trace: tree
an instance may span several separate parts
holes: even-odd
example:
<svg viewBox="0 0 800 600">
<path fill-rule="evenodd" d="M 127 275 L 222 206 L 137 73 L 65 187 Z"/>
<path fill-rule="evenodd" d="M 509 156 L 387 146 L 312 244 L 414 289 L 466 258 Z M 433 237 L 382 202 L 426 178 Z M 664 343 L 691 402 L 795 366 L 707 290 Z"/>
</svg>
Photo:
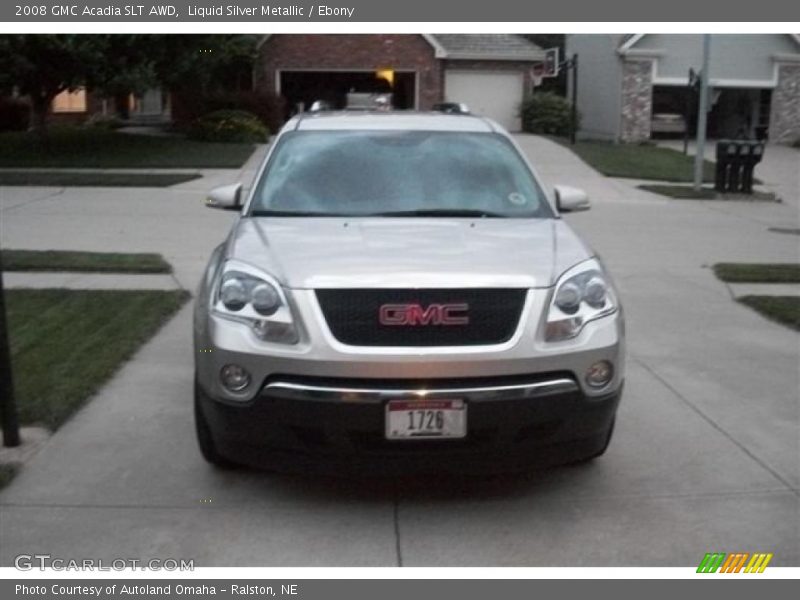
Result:
<svg viewBox="0 0 800 600">
<path fill-rule="evenodd" d="M 0 87 L 16 87 L 20 94 L 28 96 L 31 103 L 33 128 L 42 133 L 46 131 L 47 116 L 52 102 L 56 95 L 67 90 L 74 90 L 86 83 L 94 65 L 103 60 L 107 44 L 106 36 L 34 34 L 0 36 Z"/>
<path fill-rule="evenodd" d="M 176 123 L 191 121 L 198 116 L 198 110 L 203 111 L 203 100 L 223 92 L 252 89 L 252 70 L 256 52 L 257 36 L 249 35 L 214 34 L 210 35 L 160 35 L 150 36 L 157 55 L 154 65 L 156 77 L 162 87 L 173 93 L 172 116 Z"/>
<path fill-rule="evenodd" d="M 250 75 L 256 52 L 257 36 L 233 34 L 212 34 L 210 35 L 159 35 L 149 36 L 157 57 L 154 65 L 157 78 L 162 85 L 170 89 L 190 89 L 206 92 L 216 91 L 215 87 L 225 86 L 236 87 L 236 82 L 230 79 L 245 72 Z M 248 80 L 247 87 L 251 86 Z"/>
<path fill-rule="evenodd" d="M 241 78 L 242 72 L 249 75 L 256 48 L 256 36 L 240 35 L 96 35 L 59 34 L 0 35 L 0 90 L 16 88 L 20 94 L 30 96 L 33 128 L 44 134 L 51 104 L 56 95 L 64 91 L 86 87 L 109 96 L 124 97 L 159 85 L 167 90 L 185 90 L 202 94 L 231 83 L 231 77 Z"/>
<path fill-rule="evenodd" d="M 133 34 L 131 35 L 108 35 L 105 44 L 105 54 L 103 59 L 94 64 L 87 74 L 87 86 L 96 92 L 115 99 L 116 110 L 121 118 L 128 118 L 128 97 L 132 94 L 143 94 L 146 90 L 158 85 L 156 74 L 155 65 L 160 55 L 153 41 L 154 35 Z"/>
</svg>

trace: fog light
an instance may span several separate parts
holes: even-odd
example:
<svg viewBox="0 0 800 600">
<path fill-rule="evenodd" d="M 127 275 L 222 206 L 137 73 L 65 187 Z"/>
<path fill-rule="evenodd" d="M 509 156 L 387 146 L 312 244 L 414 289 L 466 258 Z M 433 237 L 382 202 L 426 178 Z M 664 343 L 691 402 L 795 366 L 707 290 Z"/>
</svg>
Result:
<svg viewBox="0 0 800 600">
<path fill-rule="evenodd" d="M 225 388 L 233 392 L 238 392 L 243 390 L 250 384 L 250 374 L 241 366 L 232 364 L 228 364 L 223 367 L 220 372 L 220 378 Z"/>
<path fill-rule="evenodd" d="M 613 376 L 613 367 L 610 362 L 603 360 L 604 361 L 599 361 L 590 366 L 586 373 L 585 380 L 588 385 L 595 388 L 599 388 L 603 387 L 609 383 Z"/>
</svg>

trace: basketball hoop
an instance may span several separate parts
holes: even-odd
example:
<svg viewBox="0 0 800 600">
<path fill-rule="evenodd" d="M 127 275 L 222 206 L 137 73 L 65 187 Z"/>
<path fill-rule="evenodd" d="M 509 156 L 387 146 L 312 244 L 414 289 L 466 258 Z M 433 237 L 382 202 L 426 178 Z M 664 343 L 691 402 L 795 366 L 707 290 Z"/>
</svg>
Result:
<svg viewBox="0 0 800 600">
<path fill-rule="evenodd" d="M 545 58 L 544 63 L 542 66 L 544 71 L 543 75 L 547 77 L 558 77 L 560 67 L 559 54 L 559 49 L 555 47 L 545 50 Z"/>
<path fill-rule="evenodd" d="M 534 89 L 542 85 L 543 80 L 545 75 L 545 65 L 542 63 L 537 63 L 531 68 L 529 73 L 531 81 L 531 84 Z"/>
<path fill-rule="evenodd" d="M 553 78 L 558 76 L 561 65 L 559 61 L 559 48 L 551 48 L 544 51 L 544 60 L 533 65 L 530 70 L 530 77 L 533 90 L 542 85 L 544 78 Z"/>
</svg>

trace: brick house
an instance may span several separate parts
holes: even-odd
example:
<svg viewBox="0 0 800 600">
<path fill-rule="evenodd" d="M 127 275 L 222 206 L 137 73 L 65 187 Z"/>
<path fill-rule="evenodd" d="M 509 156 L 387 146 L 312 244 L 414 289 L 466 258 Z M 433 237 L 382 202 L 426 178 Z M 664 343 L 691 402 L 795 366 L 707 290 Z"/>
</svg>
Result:
<svg viewBox="0 0 800 600">
<path fill-rule="evenodd" d="M 581 137 L 638 143 L 660 135 L 694 133 L 697 117 L 697 99 L 688 86 L 689 70 L 700 71 L 702 63 L 702 36 L 691 34 L 584 35 L 567 35 L 566 52 L 579 54 L 578 107 L 582 115 Z M 747 137 L 764 138 L 780 143 L 792 143 L 800 138 L 800 36 L 796 34 L 713 34 L 711 38 L 710 68 L 711 106 L 708 116 L 708 135 L 713 138 Z"/>
<path fill-rule="evenodd" d="M 399 109 L 430 110 L 435 103 L 444 101 L 465 102 L 473 112 L 492 117 L 511 130 L 520 130 L 519 105 L 531 88 L 531 69 L 544 60 L 544 51 L 521 36 L 502 34 L 448 35 L 356 34 L 277 34 L 266 36 L 260 40 L 254 75 L 254 86 L 259 90 L 284 96 L 289 107 L 306 108 L 315 100 L 325 100 L 337 108 L 345 107 L 348 91 L 391 93 L 393 106 Z"/>
</svg>

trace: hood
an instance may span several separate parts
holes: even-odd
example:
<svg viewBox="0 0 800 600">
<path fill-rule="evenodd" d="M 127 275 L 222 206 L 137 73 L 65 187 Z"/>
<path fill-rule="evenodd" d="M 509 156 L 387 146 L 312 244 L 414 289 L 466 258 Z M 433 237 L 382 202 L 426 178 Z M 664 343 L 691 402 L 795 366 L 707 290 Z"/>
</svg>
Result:
<svg viewBox="0 0 800 600">
<path fill-rule="evenodd" d="M 565 269 L 590 257 L 592 253 L 561 219 L 530 220 L 526 219 L 365 218 L 268 218 L 241 218 L 234 228 L 228 242 L 228 256 L 246 262 L 271 274 L 287 287 L 295 289 L 420 287 L 512 287 L 525 288 L 550 287 Z"/>
</svg>

